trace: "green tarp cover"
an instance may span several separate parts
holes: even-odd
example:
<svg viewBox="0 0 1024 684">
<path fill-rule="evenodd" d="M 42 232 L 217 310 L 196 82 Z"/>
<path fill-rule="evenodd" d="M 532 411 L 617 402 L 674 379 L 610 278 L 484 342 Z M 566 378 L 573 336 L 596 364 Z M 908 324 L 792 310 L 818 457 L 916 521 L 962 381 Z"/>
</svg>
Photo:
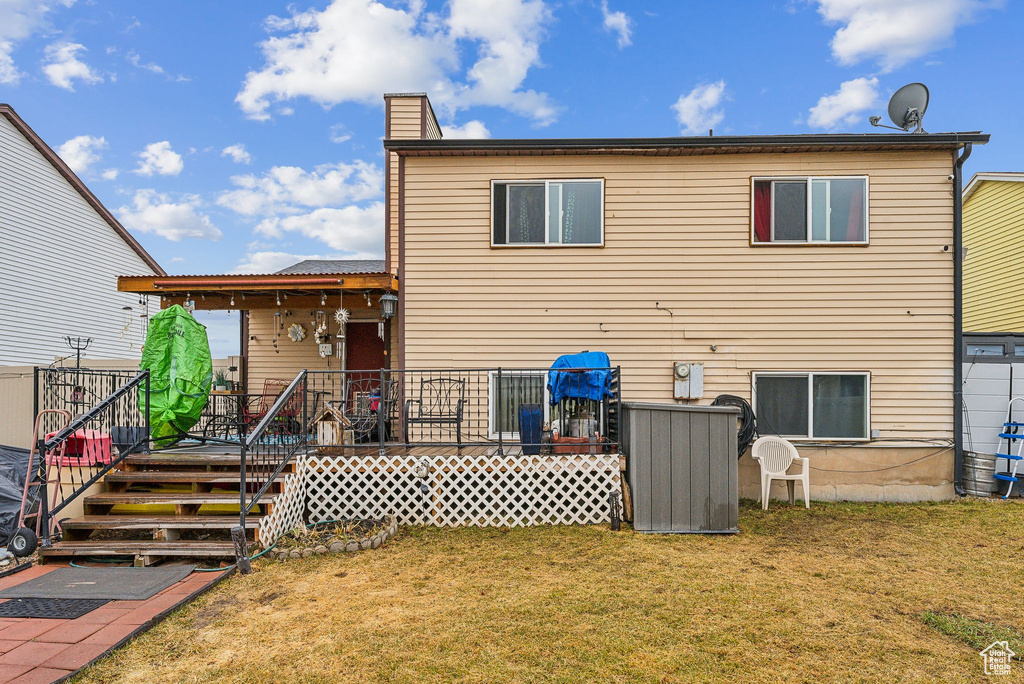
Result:
<svg viewBox="0 0 1024 684">
<path fill-rule="evenodd" d="M 205 327 L 196 321 L 188 311 L 179 305 L 173 305 L 154 316 L 150 322 L 140 368 L 150 370 L 150 424 L 154 446 L 166 448 L 178 440 L 176 436 L 186 432 L 197 423 L 208 400 L 212 378 L 212 360 Z"/>
</svg>

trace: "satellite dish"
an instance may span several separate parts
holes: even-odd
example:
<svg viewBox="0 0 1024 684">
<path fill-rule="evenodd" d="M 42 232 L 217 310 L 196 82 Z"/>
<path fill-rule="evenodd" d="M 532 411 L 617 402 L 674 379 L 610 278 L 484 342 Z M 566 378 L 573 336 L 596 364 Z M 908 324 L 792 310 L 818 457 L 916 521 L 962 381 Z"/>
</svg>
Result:
<svg viewBox="0 0 1024 684">
<path fill-rule="evenodd" d="M 906 131 L 916 125 L 915 133 L 925 133 L 922 125 L 923 117 L 927 109 L 929 98 L 928 88 L 923 83 L 912 83 L 902 87 L 894 93 L 889 102 L 888 109 L 888 115 L 891 121 L 900 129 Z"/>
</svg>

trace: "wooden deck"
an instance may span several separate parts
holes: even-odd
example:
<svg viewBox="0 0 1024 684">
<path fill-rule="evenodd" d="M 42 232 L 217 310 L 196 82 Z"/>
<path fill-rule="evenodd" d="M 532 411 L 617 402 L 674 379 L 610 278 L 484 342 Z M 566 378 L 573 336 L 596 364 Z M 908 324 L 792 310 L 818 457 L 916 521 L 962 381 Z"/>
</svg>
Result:
<svg viewBox="0 0 1024 684">
<path fill-rule="evenodd" d="M 128 456 L 103 478 L 104 491 L 83 495 L 83 515 L 62 519 L 63 539 L 40 551 L 43 560 L 77 557 L 111 556 L 133 558 L 136 564 L 146 565 L 168 557 L 233 558 L 233 549 L 228 532 L 239 521 L 240 446 L 228 444 L 188 444 L 151 453 Z M 480 472 L 506 483 L 500 487 L 511 490 L 524 472 L 567 459 L 565 454 L 523 455 L 521 445 L 478 444 L 461 446 L 386 444 L 383 460 L 378 442 L 351 446 L 308 447 L 307 455 L 320 459 L 319 469 L 341 467 L 357 478 L 407 478 L 412 463 L 424 458 L 438 463 L 437 471 L 450 478 L 470 477 L 464 484 L 471 492 Z M 283 478 L 279 478 L 258 501 L 246 520 L 247 535 L 254 545 L 259 520 L 271 518 L 283 495 Z M 419 509 L 418 479 L 407 503 Z M 284 475 L 298 468 L 297 459 L 285 467 Z"/>
<path fill-rule="evenodd" d="M 505 444 L 501 448 L 496 444 L 453 446 L 423 446 L 385 443 L 384 447 L 386 456 L 406 456 L 416 458 L 424 457 L 457 456 L 484 457 L 501 455 L 510 456 L 524 456 L 521 444 Z M 368 445 L 319 447 L 315 445 L 309 446 L 309 453 L 345 457 L 376 457 L 380 455 L 380 447 L 377 443 Z M 534 455 L 539 458 L 544 458 L 549 455 Z"/>
<path fill-rule="evenodd" d="M 176 466 L 188 465 L 192 459 L 203 466 L 219 463 L 238 467 L 240 447 L 233 445 L 207 445 L 167 448 L 151 455 L 132 457 L 132 462 Z M 431 457 L 456 455 L 461 456 L 482 457 L 499 455 L 499 444 L 495 442 L 487 444 L 435 446 L 398 443 L 384 443 L 385 456 Z M 380 443 L 367 443 L 356 445 L 332 445 L 326 446 L 310 445 L 307 452 L 312 455 L 325 455 L 345 457 L 378 457 L 380 453 Z M 501 445 L 500 452 L 506 456 L 524 456 L 521 445 L 512 443 Z"/>
</svg>

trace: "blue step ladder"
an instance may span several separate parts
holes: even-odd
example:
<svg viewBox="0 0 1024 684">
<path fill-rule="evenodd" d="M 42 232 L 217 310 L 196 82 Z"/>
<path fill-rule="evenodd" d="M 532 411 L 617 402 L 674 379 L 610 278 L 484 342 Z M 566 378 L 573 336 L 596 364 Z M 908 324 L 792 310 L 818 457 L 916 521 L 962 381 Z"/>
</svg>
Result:
<svg viewBox="0 0 1024 684">
<path fill-rule="evenodd" d="M 1012 464 L 1006 473 L 995 473 L 994 478 L 998 481 L 1008 482 L 1007 489 L 1003 499 L 1008 499 L 1014 485 L 1018 480 L 1017 473 L 1019 464 L 1024 458 L 1024 431 L 1020 430 L 1024 427 L 1024 422 L 1017 422 L 1013 420 L 1012 414 L 1013 402 L 1018 401 L 1024 402 L 1024 397 L 1014 397 L 1008 404 L 1007 417 L 1002 430 L 998 436 L 1000 440 L 1006 440 L 1006 446 L 1005 453 L 997 451 L 996 456 L 1007 460 Z M 1016 445 L 1016 453 L 1012 453 L 1014 445 Z"/>
</svg>

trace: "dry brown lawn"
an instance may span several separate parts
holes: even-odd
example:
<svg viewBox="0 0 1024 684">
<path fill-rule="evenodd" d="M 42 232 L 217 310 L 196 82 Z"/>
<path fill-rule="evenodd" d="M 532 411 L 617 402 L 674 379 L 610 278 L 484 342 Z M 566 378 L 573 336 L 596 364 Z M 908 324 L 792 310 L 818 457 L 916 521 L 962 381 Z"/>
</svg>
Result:
<svg viewBox="0 0 1024 684">
<path fill-rule="evenodd" d="M 505 681 L 979 681 L 983 678 L 979 653 L 953 632 L 937 630 L 935 615 L 952 615 L 1020 637 L 1024 623 L 1024 503 L 963 501 L 932 505 L 815 504 L 811 510 L 777 504 L 767 513 L 746 502 L 740 514 L 741 534 L 732 536 L 648 535 L 596 526 L 519 529 L 403 529 L 393 542 L 378 550 L 284 562 L 257 562 L 254 574 L 229 578 L 205 596 L 81 675 L 80 682 Z M 1024 663 L 1016 662 L 1013 676 L 999 681 L 1024 681 Z"/>
</svg>

